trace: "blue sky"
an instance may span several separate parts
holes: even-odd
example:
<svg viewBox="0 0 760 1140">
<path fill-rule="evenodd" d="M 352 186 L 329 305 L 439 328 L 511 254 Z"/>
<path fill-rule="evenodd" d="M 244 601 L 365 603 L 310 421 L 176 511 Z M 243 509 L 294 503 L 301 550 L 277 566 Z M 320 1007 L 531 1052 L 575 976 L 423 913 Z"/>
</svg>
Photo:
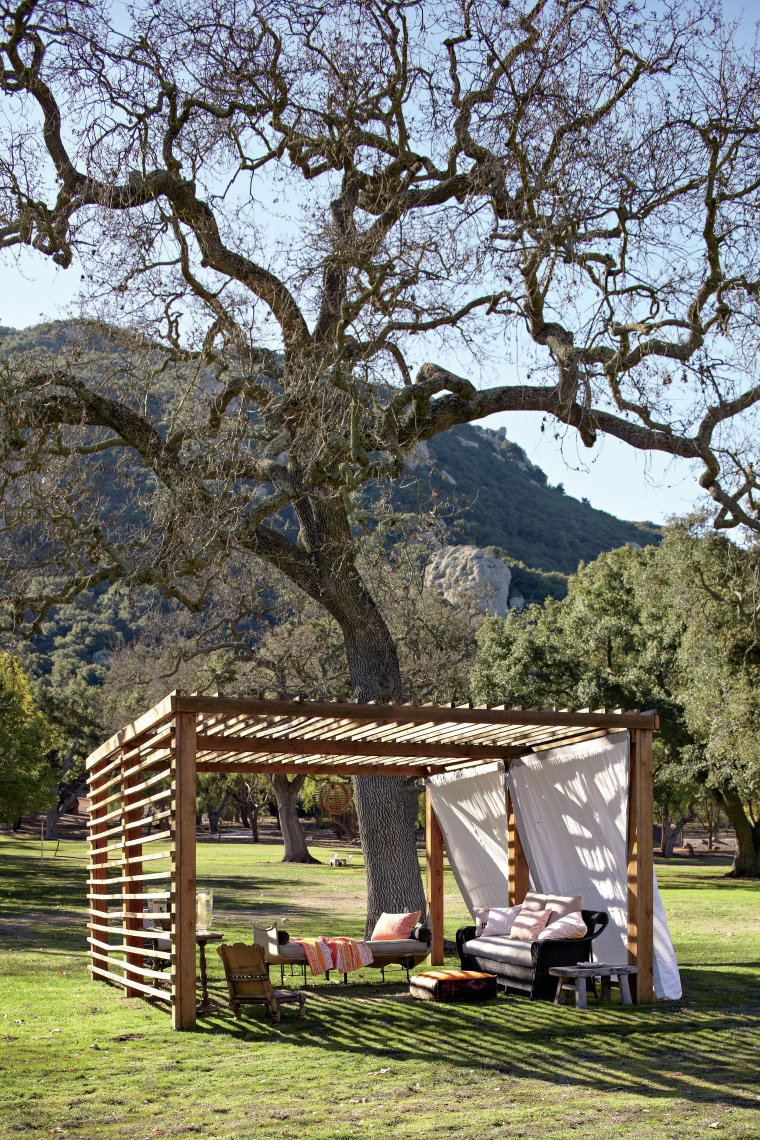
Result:
<svg viewBox="0 0 760 1140">
<path fill-rule="evenodd" d="M 552 484 L 562 483 L 567 493 L 577 498 L 587 497 L 593 506 L 625 519 L 664 522 L 669 515 L 684 513 L 701 496 L 696 481 L 697 475 L 689 464 L 635 452 L 627 446 L 612 439 L 604 439 L 590 452 L 581 445 L 572 431 L 563 439 L 554 439 L 554 428 L 541 432 L 541 416 L 533 413 L 495 415 L 482 423 L 490 427 L 506 426 L 508 437 L 522 446 L 533 462 L 543 468 Z M 37 257 L 24 253 L 16 265 L 9 260 L 0 265 L 0 325 L 21 328 L 49 319 L 63 318 L 77 311 L 76 298 L 80 282 L 76 265 L 66 272 Z M 504 382 L 512 382 L 509 366 L 505 366 Z"/>
<path fill-rule="evenodd" d="M 533 462 L 543 468 L 552 484 L 562 483 L 567 493 L 577 498 L 587 497 L 592 505 L 625 519 L 664 522 L 670 515 L 686 513 L 695 503 L 706 500 L 696 483 L 700 469 L 684 461 L 675 461 L 662 456 L 640 453 L 613 439 L 603 439 L 590 451 L 584 448 L 573 431 L 558 439 L 550 425 L 542 432 L 540 415 L 532 413 L 495 415 L 485 422 L 490 428 L 505 425 L 508 437 L 522 446 Z M 76 298 L 80 283 L 80 275 L 75 263 L 68 271 L 63 271 L 38 256 L 25 253 L 0 261 L 0 325 L 22 328 L 47 319 L 62 318 L 77 312 Z M 738 20 L 747 39 L 752 39 L 755 33 L 755 15 L 735 0 L 728 0 L 723 7 L 726 18 Z M 504 375 L 495 382 L 514 383 L 509 364 L 505 362 Z M 453 366 L 442 358 L 438 363 Z"/>
</svg>

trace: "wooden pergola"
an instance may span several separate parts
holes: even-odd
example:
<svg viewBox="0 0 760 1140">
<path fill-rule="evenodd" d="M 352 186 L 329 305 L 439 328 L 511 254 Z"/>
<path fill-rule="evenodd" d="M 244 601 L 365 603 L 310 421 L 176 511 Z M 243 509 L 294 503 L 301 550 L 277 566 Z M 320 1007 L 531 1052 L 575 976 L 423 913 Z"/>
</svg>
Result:
<svg viewBox="0 0 760 1140">
<path fill-rule="evenodd" d="M 182 695 L 175 692 L 96 749 L 87 760 L 91 804 L 89 875 L 88 879 L 90 966 L 92 976 L 121 985 L 129 996 L 144 995 L 171 1003 L 173 1028 L 192 1028 L 196 1019 L 196 772 L 303 773 L 323 778 L 372 774 L 420 777 L 501 760 L 507 766 L 516 758 L 558 746 L 628 730 L 631 747 L 628 844 L 628 961 L 638 967 L 636 999 L 641 1004 L 653 1001 L 652 735 L 659 725 L 655 712 L 587 711 L 343 702 Z M 427 895 L 433 933 L 431 965 L 443 964 L 443 840 L 428 797 L 426 804 Z M 171 970 L 171 993 L 156 986 L 165 973 L 144 966 L 144 907 L 147 900 L 160 900 L 169 909 L 171 951 L 151 951 L 152 956 L 165 959 Z M 508 796 L 510 905 L 522 901 L 528 889 L 528 870 Z M 157 832 L 143 836 L 146 807 L 159 824 Z"/>
</svg>

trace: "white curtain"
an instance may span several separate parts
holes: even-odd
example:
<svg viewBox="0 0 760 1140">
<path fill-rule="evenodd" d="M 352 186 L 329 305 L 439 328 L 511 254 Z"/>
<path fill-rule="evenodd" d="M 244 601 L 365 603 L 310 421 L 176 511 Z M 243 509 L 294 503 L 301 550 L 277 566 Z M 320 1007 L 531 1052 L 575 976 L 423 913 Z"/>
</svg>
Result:
<svg viewBox="0 0 760 1140">
<path fill-rule="evenodd" d="M 607 910 L 611 923 L 593 945 L 599 961 L 627 961 L 627 863 L 628 733 L 619 734 L 541 752 L 513 762 L 507 778 L 512 794 L 517 825 L 535 889 L 546 893 L 583 894 L 585 908 Z M 454 876 L 471 915 L 475 907 L 508 906 L 508 850 L 504 768 L 501 762 L 431 777 L 425 782 L 441 829 Z M 654 985 L 656 996 L 675 999 L 681 996 L 680 976 L 655 875 L 654 886 Z"/>
<path fill-rule="evenodd" d="M 497 762 L 479 767 L 429 777 L 426 782 L 433 809 L 440 825 L 452 870 L 464 900 L 471 914 L 474 907 L 508 906 L 508 851 L 504 772 L 503 762 Z"/>
<path fill-rule="evenodd" d="M 612 736 L 548 750 L 513 761 L 507 779 L 512 792 L 518 829 L 536 890 L 566 895 L 582 892 L 586 909 L 604 909 L 610 916 L 610 924 L 594 944 L 597 958 L 611 962 L 627 960 L 627 822 L 629 755 L 628 733 L 619 733 Z M 654 881 L 654 986 L 657 997 L 677 999 L 681 996 L 680 977 L 655 874 Z"/>
</svg>

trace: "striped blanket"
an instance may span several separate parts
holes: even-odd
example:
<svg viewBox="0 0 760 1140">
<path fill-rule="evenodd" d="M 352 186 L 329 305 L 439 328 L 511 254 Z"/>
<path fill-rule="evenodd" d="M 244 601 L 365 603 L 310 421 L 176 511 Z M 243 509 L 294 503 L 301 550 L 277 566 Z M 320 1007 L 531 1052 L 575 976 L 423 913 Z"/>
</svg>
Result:
<svg viewBox="0 0 760 1140">
<path fill-rule="evenodd" d="M 343 973 L 355 970 L 372 963 L 374 959 L 370 948 L 366 941 L 357 941 L 350 938 L 341 937 L 324 939 L 329 947 L 332 954 L 335 969 Z"/>
<path fill-rule="evenodd" d="M 313 976 L 322 974 L 334 968 L 330 948 L 323 938 L 291 938 L 289 942 L 300 944 L 303 948 Z"/>
<path fill-rule="evenodd" d="M 298 944 L 303 947 L 312 975 L 316 976 L 334 969 L 344 973 L 358 969 L 373 962 L 373 956 L 367 942 L 342 937 L 331 939 L 321 938 L 291 938 L 289 942 Z"/>
</svg>

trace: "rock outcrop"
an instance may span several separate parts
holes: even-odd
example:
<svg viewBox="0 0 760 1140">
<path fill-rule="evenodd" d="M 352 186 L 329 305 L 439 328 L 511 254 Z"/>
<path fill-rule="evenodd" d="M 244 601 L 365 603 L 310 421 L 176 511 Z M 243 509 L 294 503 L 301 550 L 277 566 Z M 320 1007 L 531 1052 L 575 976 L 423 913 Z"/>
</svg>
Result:
<svg viewBox="0 0 760 1140">
<path fill-rule="evenodd" d="M 509 607 L 509 592 L 512 573 L 503 561 L 475 546 L 443 547 L 433 554 L 425 570 L 425 586 L 439 593 L 454 605 L 466 605 L 469 609 L 495 616 L 505 616 Z"/>
</svg>

